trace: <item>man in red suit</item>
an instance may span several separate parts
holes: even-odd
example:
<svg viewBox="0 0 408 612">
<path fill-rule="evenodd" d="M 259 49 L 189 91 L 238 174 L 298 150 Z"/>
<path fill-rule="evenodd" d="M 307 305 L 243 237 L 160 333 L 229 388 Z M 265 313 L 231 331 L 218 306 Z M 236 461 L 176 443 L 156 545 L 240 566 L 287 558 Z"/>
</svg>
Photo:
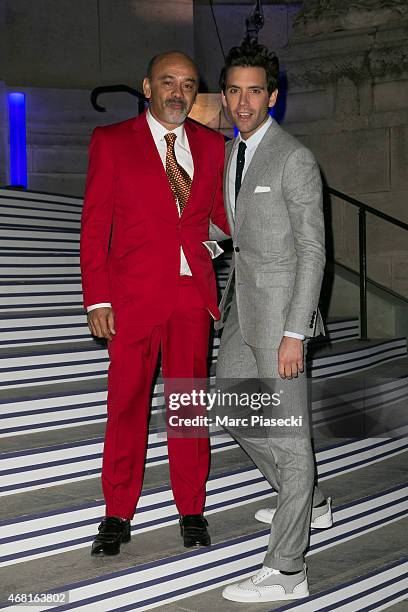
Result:
<svg viewBox="0 0 408 612">
<path fill-rule="evenodd" d="M 147 439 L 150 392 L 160 350 L 164 380 L 206 378 L 210 317 L 219 320 L 214 270 L 211 259 L 216 254 L 217 244 L 209 240 L 209 226 L 212 235 L 230 234 L 222 199 L 224 141 L 221 135 L 187 118 L 197 94 L 199 79 L 197 67 L 189 57 L 178 51 L 157 55 L 150 63 L 143 85 L 145 95 L 149 100 L 149 109 L 139 117 L 95 130 L 92 137 L 81 233 L 81 262 L 84 302 L 92 335 L 107 338 L 110 360 L 108 379 L 108 416 L 103 457 L 102 482 L 107 511 L 92 546 L 92 554 L 118 554 L 121 542 L 130 541 L 130 525 L 142 488 Z M 168 450 L 171 486 L 180 516 L 180 527 L 185 547 L 211 544 L 204 515 L 205 487 L 209 466 L 209 443 L 207 437 L 181 437 L 168 435 Z"/>
</svg>

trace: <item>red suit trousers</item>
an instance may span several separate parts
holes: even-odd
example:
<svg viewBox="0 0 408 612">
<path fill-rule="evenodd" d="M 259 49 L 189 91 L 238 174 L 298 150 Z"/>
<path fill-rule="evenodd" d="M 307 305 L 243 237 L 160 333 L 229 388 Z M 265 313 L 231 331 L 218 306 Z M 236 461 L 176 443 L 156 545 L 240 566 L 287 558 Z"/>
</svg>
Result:
<svg viewBox="0 0 408 612">
<path fill-rule="evenodd" d="M 106 515 L 132 519 L 142 488 L 146 452 L 151 391 L 159 353 L 161 351 L 162 369 L 166 392 L 166 379 L 206 379 L 207 368 L 210 316 L 191 277 L 180 277 L 177 304 L 165 323 L 156 326 L 133 323 L 130 309 L 118 308 L 115 312 L 115 322 L 116 334 L 109 344 L 110 363 L 108 377 L 108 417 L 105 436 L 102 473 L 102 483 L 106 506 Z M 170 480 L 176 505 L 180 514 L 200 514 L 203 510 L 205 499 L 205 486 L 209 469 L 209 441 L 207 437 L 176 437 L 168 435 L 168 449 Z"/>
</svg>

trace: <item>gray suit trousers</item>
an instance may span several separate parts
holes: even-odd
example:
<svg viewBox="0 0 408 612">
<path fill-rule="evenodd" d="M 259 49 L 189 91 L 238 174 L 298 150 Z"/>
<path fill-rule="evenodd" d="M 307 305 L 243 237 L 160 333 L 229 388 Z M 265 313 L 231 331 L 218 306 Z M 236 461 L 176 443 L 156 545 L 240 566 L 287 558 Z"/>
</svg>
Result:
<svg viewBox="0 0 408 612">
<path fill-rule="evenodd" d="M 307 395 L 307 380 L 305 372 L 290 380 L 281 380 L 278 374 L 278 348 L 258 348 L 250 346 L 244 342 L 239 325 L 235 295 L 223 332 L 217 364 L 217 387 L 225 390 L 232 379 L 260 379 L 275 387 L 275 392 L 283 391 L 282 397 L 286 399 L 279 408 L 279 416 L 302 416 L 302 433 L 292 434 L 279 435 L 279 430 L 273 427 L 265 427 L 263 434 L 253 437 L 251 431 L 228 425 L 228 431 L 248 454 L 270 484 L 278 493 L 277 509 L 272 522 L 268 549 L 264 561 L 266 566 L 285 571 L 298 571 L 303 569 L 304 553 L 308 545 L 312 503 L 316 507 L 326 498 L 315 484 L 315 467 L 310 435 Z M 237 415 L 242 409 L 236 406 Z M 270 410 L 273 417 L 273 406 Z"/>
</svg>

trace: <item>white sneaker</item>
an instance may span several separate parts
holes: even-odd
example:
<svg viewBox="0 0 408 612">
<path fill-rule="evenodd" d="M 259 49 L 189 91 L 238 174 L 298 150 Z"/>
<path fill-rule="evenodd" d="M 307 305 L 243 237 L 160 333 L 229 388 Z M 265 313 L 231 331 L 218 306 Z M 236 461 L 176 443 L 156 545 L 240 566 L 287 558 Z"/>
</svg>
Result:
<svg viewBox="0 0 408 612">
<path fill-rule="evenodd" d="M 325 529 L 330 528 L 333 524 L 333 519 L 331 505 L 332 498 L 328 497 L 324 506 L 320 507 L 312 508 L 311 521 L 311 527 L 314 529 Z M 255 518 L 259 521 L 270 525 L 277 509 L 271 508 L 266 508 L 256 511 Z"/>
<path fill-rule="evenodd" d="M 306 572 L 306 565 L 298 574 L 289 575 L 281 574 L 281 571 L 264 566 L 252 577 L 242 582 L 233 584 L 228 586 L 223 590 L 222 595 L 225 599 L 237 602 L 246 603 L 267 602 L 296 599 L 307 597 L 309 594 Z"/>
</svg>

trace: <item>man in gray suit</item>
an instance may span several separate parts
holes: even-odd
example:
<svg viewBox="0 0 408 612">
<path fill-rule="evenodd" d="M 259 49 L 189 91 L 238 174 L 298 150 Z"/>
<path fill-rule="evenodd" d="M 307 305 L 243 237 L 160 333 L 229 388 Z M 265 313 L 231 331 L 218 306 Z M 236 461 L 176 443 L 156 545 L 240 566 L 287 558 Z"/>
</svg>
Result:
<svg viewBox="0 0 408 612">
<path fill-rule="evenodd" d="M 219 389 L 230 389 L 237 381 L 258 379 L 280 395 L 279 407 L 271 409 L 271 416 L 282 416 L 285 427 L 281 429 L 267 420 L 256 428 L 228 424 L 227 428 L 252 459 L 278 494 L 277 508 L 260 510 L 255 517 L 272 525 L 269 544 L 262 569 L 250 579 L 224 588 L 223 595 L 226 599 L 242 602 L 263 602 L 304 597 L 309 593 L 303 554 L 308 545 L 309 527 L 325 528 L 332 525 L 331 503 L 314 484 L 315 471 L 308 419 L 306 374 L 304 364 L 307 339 L 323 332 L 318 302 L 325 263 L 324 232 L 321 179 L 318 166 L 311 152 L 279 126 L 269 115 L 269 109 L 276 104 L 279 66 L 277 58 L 261 45 L 245 43 L 230 50 L 220 78 L 224 106 L 239 131 L 238 137 L 226 144 L 224 199 L 230 227 L 233 234 L 233 255 L 229 278 L 221 303 L 220 327 L 224 326 L 217 366 L 217 381 Z M 292 416 L 300 417 L 301 427 L 288 426 Z M 239 414 L 240 408 L 237 404 L 234 409 L 235 415 Z"/>
</svg>

